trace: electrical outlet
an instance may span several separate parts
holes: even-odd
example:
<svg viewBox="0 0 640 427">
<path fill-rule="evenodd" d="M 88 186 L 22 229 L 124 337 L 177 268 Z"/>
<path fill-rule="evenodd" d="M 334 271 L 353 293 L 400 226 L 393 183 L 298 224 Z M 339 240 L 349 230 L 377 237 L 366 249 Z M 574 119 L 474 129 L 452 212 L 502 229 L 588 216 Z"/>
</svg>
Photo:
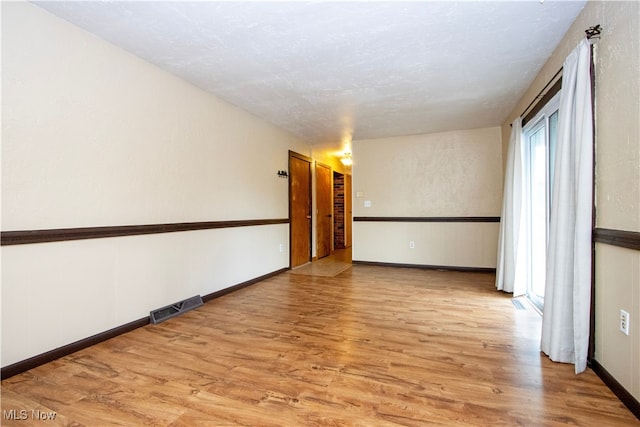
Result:
<svg viewBox="0 0 640 427">
<path fill-rule="evenodd" d="M 282 252 L 280 253 L 284 252 L 284 244 L 281 243 L 279 246 L 279 252 Z"/>
<path fill-rule="evenodd" d="M 414 249 L 415 247 L 415 243 L 414 241 L 410 241 L 409 243 L 409 247 L 410 249 Z"/>
<path fill-rule="evenodd" d="M 619 327 L 620 331 L 626 335 L 629 335 L 629 313 L 624 310 L 620 310 L 620 325 Z"/>
</svg>

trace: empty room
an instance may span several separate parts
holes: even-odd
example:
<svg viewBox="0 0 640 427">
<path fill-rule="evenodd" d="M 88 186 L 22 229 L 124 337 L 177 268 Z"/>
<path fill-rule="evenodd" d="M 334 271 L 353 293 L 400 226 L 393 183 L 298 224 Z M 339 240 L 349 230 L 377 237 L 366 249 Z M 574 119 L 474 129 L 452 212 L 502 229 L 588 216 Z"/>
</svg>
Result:
<svg viewBox="0 0 640 427">
<path fill-rule="evenodd" d="M 141 426 L 488 426 L 640 426 L 640 3 L 636 1 L 475 1 L 285 2 L 201 1 L 2 1 L 1 11 L 1 425 Z"/>
</svg>

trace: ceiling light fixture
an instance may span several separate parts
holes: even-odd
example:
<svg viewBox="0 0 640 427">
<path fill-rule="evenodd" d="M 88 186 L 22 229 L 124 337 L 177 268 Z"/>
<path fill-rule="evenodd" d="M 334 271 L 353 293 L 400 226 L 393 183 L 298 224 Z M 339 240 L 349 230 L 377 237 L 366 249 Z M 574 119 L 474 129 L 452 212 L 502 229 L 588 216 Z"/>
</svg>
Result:
<svg viewBox="0 0 640 427">
<path fill-rule="evenodd" d="M 351 153 L 344 153 L 343 157 L 340 158 L 341 163 L 346 166 L 349 166 L 353 164 Z"/>
</svg>

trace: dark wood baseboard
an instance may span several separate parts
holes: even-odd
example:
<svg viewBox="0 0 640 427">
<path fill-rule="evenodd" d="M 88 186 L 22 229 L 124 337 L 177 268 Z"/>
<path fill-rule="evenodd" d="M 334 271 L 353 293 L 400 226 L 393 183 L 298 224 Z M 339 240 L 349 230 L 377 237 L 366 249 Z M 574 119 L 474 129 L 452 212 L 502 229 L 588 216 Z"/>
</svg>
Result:
<svg viewBox="0 0 640 427">
<path fill-rule="evenodd" d="M 630 393 L 596 360 L 592 358 L 589 361 L 589 366 L 633 414 L 640 420 L 640 402 Z M 632 231 L 595 228 L 592 234 L 593 242 L 635 250 L 640 250 L 640 232 L 634 232 Z M 591 348 L 595 345 L 591 343 Z"/>
<path fill-rule="evenodd" d="M 149 317 L 145 317 L 97 334 L 92 336 L 69 344 L 16 363 L 2 368 L 1 373 L 2 380 L 13 376 L 52 361 L 71 354 L 75 352 L 99 343 L 141 327 L 148 325 L 150 321 Z"/>
<path fill-rule="evenodd" d="M 591 368 L 598 376 L 611 390 L 631 412 L 640 420 L 640 402 L 632 395 L 601 365 L 595 359 L 591 359 L 588 364 Z"/>
<path fill-rule="evenodd" d="M 449 271 L 484 273 L 489 273 L 496 274 L 496 268 L 471 267 L 455 266 L 440 266 L 432 265 L 414 264 L 394 263 L 363 261 L 353 260 L 352 263 L 354 264 L 378 266 L 389 267 L 412 268 Z"/>
<path fill-rule="evenodd" d="M 277 275 L 289 270 L 288 268 L 283 268 L 264 275 L 244 282 L 221 290 L 208 294 L 202 297 L 202 298 L 205 303 L 212 300 L 223 296 L 249 286 Z"/>
<path fill-rule="evenodd" d="M 95 345 L 115 337 L 147 325 L 151 322 L 148 316 L 97 334 L 27 359 L 1 368 L 0 372 L 0 376 L 2 380 L 24 372 L 91 346 Z M 254 284 L 288 270 L 288 268 L 283 268 L 267 274 L 221 290 L 208 294 L 202 298 L 205 303 L 214 299 Z"/>
</svg>

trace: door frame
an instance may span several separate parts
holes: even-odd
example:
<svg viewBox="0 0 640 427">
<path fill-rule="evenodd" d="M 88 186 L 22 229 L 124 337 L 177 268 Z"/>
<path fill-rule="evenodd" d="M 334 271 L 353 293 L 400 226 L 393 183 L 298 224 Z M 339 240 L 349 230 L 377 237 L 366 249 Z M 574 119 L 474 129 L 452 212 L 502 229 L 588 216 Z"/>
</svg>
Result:
<svg viewBox="0 0 640 427">
<path fill-rule="evenodd" d="M 313 226 L 312 191 L 312 167 L 313 160 L 309 157 L 290 150 L 288 152 L 288 168 L 290 173 L 288 190 L 289 226 L 289 269 L 291 269 L 293 264 L 293 249 L 292 251 L 294 235 L 293 234 L 293 208 L 292 185 L 293 178 L 291 165 L 292 157 L 306 162 L 309 164 L 308 173 L 309 174 L 308 179 L 309 184 L 308 193 L 309 207 L 308 205 L 309 219 L 309 232 L 307 237 L 309 250 L 308 258 L 308 262 L 311 262 L 312 258 L 312 236 Z"/>
<path fill-rule="evenodd" d="M 350 191 L 351 185 L 351 175 L 346 173 L 333 170 L 333 176 L 334 184 L 333 189 L 334 193 L 333 198 L 333 229 L 334 227 L 333 244 L 334 250 L 351 248 L 351 233 L 352 207 Z M 342 217 L 337 213 L 339 210 L 338 205 L 336 183 L 338 179 L 342 182 Z M 338 237 L 341 237 L 342 246 L 337 245 Z M 340 225 L 342 229 L 340 230 Z"/>
<path fill-rule="evenodd" d="M 333 170 L 331 166 L 316 161 L 315 166 L 316 192 L 316 259 L 332 255 L 334 249 L 333 234 L 333 182 Z M 328 212 L 329 224 L 326 230 L 322 230 L 328 235 L 328 253 L 324 254 L 320 253 L 321 244 L 327 243 L 320 241 L 321 233 L 321 227 L 324 228 L 321 222 L 326 221 L 326 217 L 322 216 L 326 213 L 320 211 L 320 200 L 324 199 L 328 202 L 329 214 Z M 319 173 L 321 167 L 327 170 L 329 183 L 328 184 L 328 194 L 324 195 L 325 197 L 320 196 L 321 189 L 320 186 Z"/>
<path fill-rule="evenodd" d="M 345 190 L 345 217 L 344 221 L 345 221 L 344 227 L 345 233 L 345 247 L 348 248 L 352 247 L 353 218 L 353 210 L 352 187 L 352 175 L 347 173 L 344 174 Z"/>
</svg>

